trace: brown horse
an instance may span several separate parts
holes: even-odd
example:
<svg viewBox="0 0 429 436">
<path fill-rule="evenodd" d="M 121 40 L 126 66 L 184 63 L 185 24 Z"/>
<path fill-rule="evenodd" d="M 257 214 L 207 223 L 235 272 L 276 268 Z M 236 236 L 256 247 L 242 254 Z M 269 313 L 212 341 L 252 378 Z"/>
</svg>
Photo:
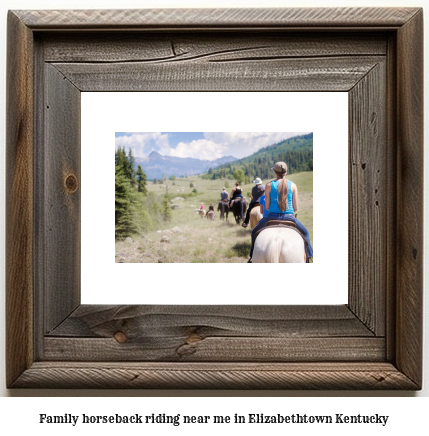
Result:
<svg viewBox="0 0 429 436">
<path fill-rule="evenodd" d="M 228 214 L 230 210 L 229 207 L 229 203 L 226 201 L 220 201 L 218 205 L 217 211 L 221 212 L 220 213 L 220 220 L 224 220 L 224 217 L 227 223 L 228 221 Z"/>
<path fill-rule="evenodd" d="M 247 208 L 248 205 L 246 199 L 242 197 L 236 197 L 233 202 L 231 210 L 232 210 L 237 225 L 239 225 L 240 221 L 244 221 Z"/>
</svg>

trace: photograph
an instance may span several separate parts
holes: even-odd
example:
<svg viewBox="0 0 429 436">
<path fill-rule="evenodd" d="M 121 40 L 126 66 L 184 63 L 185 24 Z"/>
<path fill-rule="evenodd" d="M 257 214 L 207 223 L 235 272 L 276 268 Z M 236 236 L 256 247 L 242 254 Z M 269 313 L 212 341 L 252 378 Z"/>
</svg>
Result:
<svg viewBox="0 0 429 436">
<path fill-rule="evenodd" d="M 115 263 L 313 263 L 312 237 L 313 229 L 313 132 L 308 132 L 115 132 Z"/>
</svg>

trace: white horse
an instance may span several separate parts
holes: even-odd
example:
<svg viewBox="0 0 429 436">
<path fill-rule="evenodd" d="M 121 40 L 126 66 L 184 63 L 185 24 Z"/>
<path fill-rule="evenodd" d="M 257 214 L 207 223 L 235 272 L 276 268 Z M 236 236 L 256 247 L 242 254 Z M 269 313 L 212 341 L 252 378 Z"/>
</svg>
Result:
<svg viewBox="0 0 429 436">
<path fill-rule="evenodd" d="M 255 242 L 252 263 L 306 263 L 306 257 L 304 243 L 302 236 L 295 230 L 291 228 L 277 227 L 264 229 L 258 236 Z"/>
<path fill-rule="evenodd" d="M 252 230 L 262 218 L 262 214 L 261 214 L 259 205 L 258 205 L 251 210 L 250 215 L 250 226 Z"/>
</svg>

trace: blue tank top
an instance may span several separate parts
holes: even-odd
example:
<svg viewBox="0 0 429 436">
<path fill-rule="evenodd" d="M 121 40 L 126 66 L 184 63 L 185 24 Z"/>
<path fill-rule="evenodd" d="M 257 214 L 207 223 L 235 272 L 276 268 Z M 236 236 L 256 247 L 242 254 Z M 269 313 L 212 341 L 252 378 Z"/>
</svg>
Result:
<svg viewBox="0 0 429 436">
<path fill-rule="evenodd" d="M 292 197 L 291 181 L 287 180 L 288 185 L 287 206 L 284 212 L 280 210 L 278 202 L 278 189 L 279 181 L 274 179 L 271 183 L 270 200 L 270 206 L 268 212 L 270 213 L 274 213 L 289 214 L 293 215 L 294 213 Z"/>
</svg>

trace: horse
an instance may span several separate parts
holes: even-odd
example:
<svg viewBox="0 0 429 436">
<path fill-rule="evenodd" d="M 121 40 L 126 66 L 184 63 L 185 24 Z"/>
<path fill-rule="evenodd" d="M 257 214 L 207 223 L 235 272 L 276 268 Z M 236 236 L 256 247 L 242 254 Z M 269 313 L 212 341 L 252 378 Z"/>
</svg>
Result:
<svg viewBox="0 0 429 436">
<path fill-rule="evenodd" d="M 239 220 L 244 221 L 247 208 L 247 202 L 245 198 L 240 197 L 236 197 L 233 202 L 231 210 L 232 210 L 237 225 L 241 224 Z"/>
<path fill-rule="evenodd" d="M 204 218 L 206 214 L 205 210 L 204 209 L 200 209 L 199 214 L 201 217 L 202 218 Z"/>
<path fill-rule="evenodd" d="M 305 246 L 303 238 L 298 231 L 292 228 L 278 227 L 273 227 L 271 228 L 267 228 L 260 232 L 255 241 L 252 263 L 305 263 L 306 259 Z"/>
<path fill-rule="evenodd" d="M 212 210 L 211 210 L 207 212 L 207 214 L 206 218 L 213 221 L 215 218 L 215 212 Z"/>
<path fill-rule="evenodd" d="M 255 207 L 250 211 L 250 226 L 252 230 L 262 218 L 262 215 L 260 211 L 260 207 L 259 205 Z"/>
<path fill-rule="evenodd" d="M 226 201 L 220 201 L 217 209 L 220 213 L 220 219 L 223 220 L 225 216 L 225 219 L 227 223 L 228 221 L 228 214 L 230 210 L 229 207 L 229 203 Z"/>
</svg>

